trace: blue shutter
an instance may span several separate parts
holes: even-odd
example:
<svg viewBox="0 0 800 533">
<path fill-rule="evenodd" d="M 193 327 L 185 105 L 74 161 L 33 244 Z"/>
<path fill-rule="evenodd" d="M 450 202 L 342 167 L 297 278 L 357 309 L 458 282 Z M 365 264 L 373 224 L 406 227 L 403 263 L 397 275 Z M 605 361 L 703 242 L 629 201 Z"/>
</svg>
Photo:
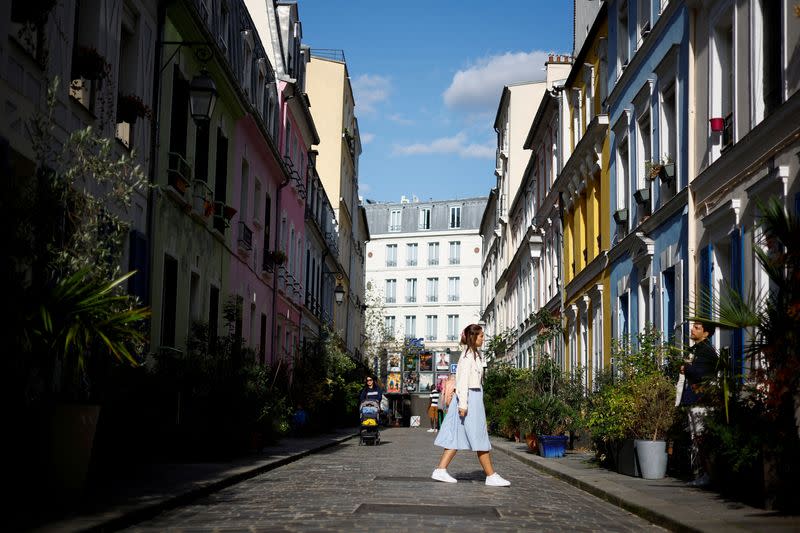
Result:
<svg viewBox="0 0 800 533">
<path fill-rule="evenodd" d="M 736 228 L 730 235 L 730 258 L 731 262 L 730 271 L 730 278 L 731 288 L 743 297 L 744 277 L 743 250 L 743 240 L 744 228 Z M 733 331 L 733 343 L 731 356 L 732 369 L 741 380 L 744 374 L 744 328 L 739 328 Z"/>
</svg>

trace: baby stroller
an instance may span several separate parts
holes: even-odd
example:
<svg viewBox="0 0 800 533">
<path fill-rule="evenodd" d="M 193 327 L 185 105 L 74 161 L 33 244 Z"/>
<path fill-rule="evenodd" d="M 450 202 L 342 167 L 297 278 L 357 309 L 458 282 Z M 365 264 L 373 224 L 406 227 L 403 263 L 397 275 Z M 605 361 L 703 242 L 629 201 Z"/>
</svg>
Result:
<svg viewBox="0 0 800 533">
<path fill-rule="evenodd" d="M 365 400 L 359 405 L 360 421 L 360 440 L 359 445 L 371 444 L 376 445 L 380 443 L 379 419 L 380 405 L 376 400 Z"/>
</svg>

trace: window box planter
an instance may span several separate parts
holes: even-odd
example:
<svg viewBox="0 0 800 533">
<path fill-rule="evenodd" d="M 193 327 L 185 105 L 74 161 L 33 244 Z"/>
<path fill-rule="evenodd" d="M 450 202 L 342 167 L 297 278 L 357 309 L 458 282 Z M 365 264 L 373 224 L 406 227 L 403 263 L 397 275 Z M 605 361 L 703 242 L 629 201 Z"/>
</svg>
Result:
<svg viewBox="0 0 800 533">
<path fill-rule="evenodd" d="M 73 54 L 71 75 L 72 79 L 102 80 L 109 76 L 111 67 L 104 57 L 95 48 L 91 47 L 79 46 Z"/>
<path fill-rule="evenodd" d="M 663 166 L 663 170 L 660 174 L 662 181 L 672 181 L 675 177 L 675 163 L 669 163 Z"/>
<path fill-rule="evenodd" d="M 134 124 L 138 118 L 146 118 L 150 119 L 152 116 L 152 112 L 148 106 L 143 102 L 141 98 L 133 94 L 128 94 L 124 95 L 120 94 L 117 101 L 117 118 L 118 122 L 126 122 L 130 124 Z"/>
<path fill-rule="evenodd" d="M 642 188 L 644 189 L 639 189 L 634 193 L 634 197 L 637 203 L 641 205 L 649 202 L 650 198 L 650 188 Z"/>
</svg>

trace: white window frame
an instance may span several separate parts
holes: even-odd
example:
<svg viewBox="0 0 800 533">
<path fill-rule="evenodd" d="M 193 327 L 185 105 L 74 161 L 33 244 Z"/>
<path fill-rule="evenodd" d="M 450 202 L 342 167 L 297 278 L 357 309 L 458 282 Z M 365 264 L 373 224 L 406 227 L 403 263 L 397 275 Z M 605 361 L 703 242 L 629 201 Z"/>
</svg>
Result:
<svg viewBox="0 0 800 533">
<path fill-rule="evenodd" d="M 423 230 L 429 230 L 431 227 L 431 207 L 424 207 L 419 209 L 418 229 Z"/>
<path fill-rule="evenodd" d="M 407 257 L 406 260 L 406 266 L 417 266 L 418 262 L 418 243 L 407 243 L 406 252 Z"/>
<path fill-rule="evenodd" d="M 450 206 L 449 211 L 448 227 L 451 229 L 457 229 L 461 227 L 461 206 Z"/>
<path fill-rule="evenodd" d="M 428 277 L 427 280 L 426 298 L 427 302 L 438 302 L 438 277 Z"/>
<path fill-rule="evenodd" d="M 386 244 L 386 267 L 392 267 L 397 266 L 397 244 Z"/>
<path fill-rule="evenodd" d="M 461 256 L 460 252 L 461 246 L 461 241 L 449 241 L 449 264 L 454 265 L 459 265 Z"/>
<path fill-rule="evenodd" d="M 386 303 L 396 303 L 397 291 L 397 279 L 391 278 L 386 280 L 385 287 L 385 297 Z"/>
<path fill-rule="evenodd" d="M 428 265 L 439 265 L 439 242 L 428 242 Z"/>
<path fill-rule="evenodd" d="M 400 209 L 394 209 L 390 210 L 389 217 L 389 221 L 388 232 L 400 232 L 402 225 L 402 217 Z"/>
<path fill-rule="evenodd" d="M 438 336 L 438 315 L 426 315 L 426 340 L 436 340 Z"/>
</svg>

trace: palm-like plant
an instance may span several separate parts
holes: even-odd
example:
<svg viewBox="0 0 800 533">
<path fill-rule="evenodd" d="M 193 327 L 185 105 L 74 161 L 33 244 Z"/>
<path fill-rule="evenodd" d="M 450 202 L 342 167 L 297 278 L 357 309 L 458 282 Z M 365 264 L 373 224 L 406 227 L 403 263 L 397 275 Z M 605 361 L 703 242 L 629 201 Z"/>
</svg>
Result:
<svg viewBox="0 0 800 533">
<path fill-rule="evenodd" d="M 795 418 L 796 407 L 800 401 L 800 219 L 786 212 L 782 202 L 775 198 L 758 206 L 762 215 L 759 223 L 763 237 L 755 248 L 756 258 L 771 282 L 767 294 L 758 294 L 751 290 L 745 297 L 731 287 L 725 287 L 720 291 L 703 291 L 690 319 L 729 329 L 746 328 L 750 334 L 745 354 L 752 362 L 753 371 L 750 377 L 752 394 L 734 395 L 734 388 L 741 382 L 731 369 L 730 362 L 724 357 L 720 357 L 723 378 L 720 384 L 726 424 L 735 423 L 730 414 L 731 400 L 740 403 L 751 413 L 768 425 L 767 429 L 772 437 L 765 445 L 764 451 L 782 460 L 779 476 L 790 483 L 797 483 L 791 465 L 800 468 L 795 457 L 800 440 Z"/>
<path fill-rule="evenodd" d="M 87 358 L 106 352 L 118 360 L 135 366 L 139 364 L 137 356 L 144 344 L 146 337 L 140 328 L 141 322 L 151 314 L 148 308 L 136 306 L 130 297 L 119 290 L 119 286 L 136 273 L 131 272 L 110 281 L 92 275 L 91 268 L 84 268 L 58 281 L 45 296 L 38 309 L 38 316 L 32 331 L 43 341 L 45 350 L 54 355 L 53 364 L 59 359 L 63 368 L 70 370 L 76 382 L 86 373 Z"/>
</svg>

